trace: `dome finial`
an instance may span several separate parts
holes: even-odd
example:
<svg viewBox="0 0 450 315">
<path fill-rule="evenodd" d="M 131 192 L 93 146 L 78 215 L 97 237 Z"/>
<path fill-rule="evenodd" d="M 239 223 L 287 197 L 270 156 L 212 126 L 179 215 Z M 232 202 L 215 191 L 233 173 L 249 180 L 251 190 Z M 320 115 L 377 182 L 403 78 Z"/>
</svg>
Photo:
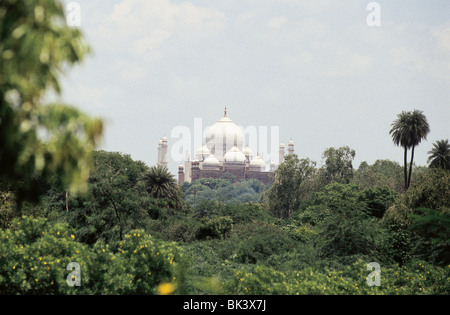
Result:
<svg viewBox="0 0 450 315">
<path fill-rule="evenodd" d="M 227 117 L 227 109 L 225 105 L 224 113 L 224 117 Z"/>
</svg>

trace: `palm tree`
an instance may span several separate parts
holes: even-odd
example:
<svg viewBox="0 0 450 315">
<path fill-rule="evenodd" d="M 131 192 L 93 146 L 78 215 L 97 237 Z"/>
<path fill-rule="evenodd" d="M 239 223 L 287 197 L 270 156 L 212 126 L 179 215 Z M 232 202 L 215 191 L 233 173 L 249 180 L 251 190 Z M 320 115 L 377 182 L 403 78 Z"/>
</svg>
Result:
<svg viewBox="0 0 450 315">
<path fill-rule="evenodd" d="M 450 170 L 450 147 L 449 140 L 447 139 L 445 140 L 439 140 L 437 141 L 433 144 L 434 148 L 428 152 L 429 156 L 428 161 L 430 167 L 442 168 L 448 170 Z"/>
<path fill-rule="evenodd" d="M 396 120 L 392 124 L 392 128 L 390 132 L 392 139 L 395 144 L 404 148 L 404 167 L 405 187 L 405 191 L 410 185 L 414 155 L 414 148 L 424 139 L 425 139 L 430 130 L 427 120 L 422 111 L 415 110 L 411 112 L 407 112 L 403 111 L 398 115 Z M 409 175 L 408 177 L 407 154 L 408 149 L 411 149 L 411 157 L 409 169 Z"/>
<path fill-rule="evenodd" d="M 170 173 L 167 167 L 158 165 L 150 168 L 147 172 L 143 174 L 143 181 L 144 181 L 147 193 L 152 197 L 156 199 L 164 199 L 168 200 L 178 209 L 181 205 L 181 191 L 173 174 Z"/>
</svg>

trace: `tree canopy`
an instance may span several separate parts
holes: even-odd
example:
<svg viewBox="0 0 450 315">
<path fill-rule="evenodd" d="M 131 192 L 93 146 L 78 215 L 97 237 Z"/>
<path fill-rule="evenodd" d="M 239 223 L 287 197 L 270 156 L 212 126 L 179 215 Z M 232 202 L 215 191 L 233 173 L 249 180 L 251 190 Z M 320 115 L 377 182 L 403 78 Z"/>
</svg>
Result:
<svg viewBox="0 0 450 315">
<path fill-rule="evenodd" d="M 410 186 L 414 155 L 414 148 L 423 140 L 427 138 L 430 128 L 426 117 L 421 110 L 415 110 L 411 112 L 402 111 L 404 112 L 398 114 L 397 119 L 392 123 L 392 127 L 390 131 L 394 145 L 401 146 L 404 148 L 404 186 L 406 190 Z M 411 148 L 411 156 L 409 168 L 409 174 L 408 176 L 407 155 L 407 151 Z"/>
<path fill-rule="evenodd" d="M 323 172 L 324 182 L 327 183 L 335 182 L 342 183 L 349 183 L 353 177 L 353 167 L 352 163 L 355 156 L 355 150 L 354 150 L 347 146 L 344 146 L 337 149 L 332 147 L 325 150 L 323 154 L 324 161 Z"/>
<path fill-rule="evenodd" d="M 315 172 L 315 162 L 308 159 L 299 159 L 297 155 L 293 154 L 294 155 L 288 155 L 283 163 L 279 165 L 274 174 L 274 182 L 266 194 L 269 208 L 272 213 L 278 217 L 283 218 L 288 218 L 292 216 L 293 212 L 297 210 L 304 199 L 312 184 L 312 177 Z"/>
<path fill-rule="evenodd" d="M 440 168 L 448 170 L 450 170 L 450 145 L 448 139 L 444 139 L 446 140 L 439 140 L 434 143 L 433 144 L 433 148 L 428 152 L 429 156 L 428 161 L 430 167 L 436 168 Z"/>
</svg>

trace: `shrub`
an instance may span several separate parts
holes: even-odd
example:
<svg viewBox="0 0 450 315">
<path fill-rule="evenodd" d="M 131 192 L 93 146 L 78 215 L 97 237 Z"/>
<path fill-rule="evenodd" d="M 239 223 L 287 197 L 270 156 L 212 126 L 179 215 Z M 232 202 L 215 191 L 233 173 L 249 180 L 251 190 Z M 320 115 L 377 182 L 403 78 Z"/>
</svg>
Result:
<svg viewBox="0 0 450 315">
<path fill-rule="evenodd" d="M 195 225 L 187 223 L 182 222 L 178 222 L 169 226 L 164 232 L 164 239 L 173 241 L 178 242 L 190 242 L 194 240 L 197 234 L 197 229 L 199 228 Z"/>
<path fill-rule="evenodd" d="M 216 238 L 225 238 L 231 230 L 233 225 L 233 221 L 230 217 L 226 216 L 221 216 L 214 218 L 202 218 L 200 226 L 197 233 L 197 239 Z"/>
<path fill-rule="evenodd" d="M 283 252 L 293 250 L 297 244 L 282 227 L 276 226 L 261 222 L 256 223 L 250 223 L 237 227 L 229 241 L 234 253 L 233 257 L 237 262 L 254 264 L 263 262 L 273 255 L 277 255 Z"/>
<path fill-rule="evenodd" d="M 127 267 L 125 269 L 131 285 L 131 289 L 125 289 L 123 293 L 136 294 L 156 294 L 157 286 L 162 283 L 168 283 L 174 281 L 174 262 L 178 261 L 180 257 L 179 250 L 175 244 L 170 242 L 165 242 L 153 239 L 150 235 L 146 235 L 143 230 L 134 230 L 128 234 L 120 245 L 119 253 L 116 255 L 124 262 Z"/>
<path fill-rule="evenodd" d="M 373 216 L 378 218 L 382 218 L 387 209 L 393 204 L 398 194 L 394 191 L 386 187 L 371 187 L 362 191 L 360 196 L 360 200 L 366 202 L 368 206 L 369 214 Z"/>
<path fill-rule="evenodd" d="M 325 218 L 329 215 L 330 211 L 326 206 L 327 205 L 311 205 L 307 207 L 304 211 L 299 211 L 294 218 L 295 219 L 299 221 L 300 223 L 314 226 L 319 224 L 325 221 Z"/>
<path fill-rule="evenodd" d="M 299 226 L 289 230 L 289 235 L 295 240 L 297 240 L 304 243 L 311 241 L 312 237 L 317 234 L 317 231 L 309 225 L 302 225 L 304 226 Z"/>
<path fill-rule="evenodd" d="M 91 246 L 77 242 L 69 227 L 65 224 L 52 224 L 41 218 L 36 219 L 25 217 L 15 220 L 10 229 L 0 231 L 0 294 L 7 294 L 155 294 L 160 283 L 183 284 L 175 282 L 176 263 L 180 260 L 181 255 L 177 246 L 173 243 L 154 240 L 151 236 L 147 235 L 141 230 L 135 230 L 128 234 L 120 245 L 120 251 L 116 253 L 112 252 L 108 245 L 98 242 Z M 65 269 L 70 262 L 76 262 L 80 265 L 81 279 L 81 286 L 69 286 L 66 281 L 70 272 Z"/>
<path fill-rule="evenodd" d="M 409 230 L 413 231 L 420 237 L 423 244 L 421 248 L 418 250 L 418 254 L 427 258 L 428 261 L 443 265 L 448 265 L 450 262 L 450 213 L 439 212 L 432 209 L 421 208 L 416 209 L 416 213 L 420 213 L 422 215 L 415 214 L 411 216 L 414 222 L 414 224 L 409 227 Z"/>
<path fill-rule="evenodd" d="M 225 286 L 227 294 L 272 294 L 331 295 L 359 294 L 368 295 L 377 294 L 390 295 L 401 294 L 406 295 L 429 294 L 440 294 L 445 295 L 450 292 L 450 266 L 442 268 L 433 266 L 421 261 L 417 261 L 407 266 L 400 267 L 396 265 L 386 266 L 381 266 L 380 275 L 380 286 L 369 286 L 366 281 L 370 271 L 366 270 L 367 263 L 359 260 L 341 270 L 334 270 L 306 268 L 300 271 L 281 272 L 269 267 L 257 266 L 248 271 L 235 271 L 233 279 L 227 282 Z"/>
<path fill-rule="evenodd" d="M 383 220 L 389 223 L 400 223 L 409 225 L 413 224 L 412 215 L 421 213 L 416 213 L 416 209 L 423 208 L 433 209 L 439 212 L 446 213 L 450 212 L 450 194 L 448 193 L 450 190 L 450 172 L 444 170 L 432 169 L 427 172 L 427 176 L 425 176 L 419 181 L 413 183 L 407 191 L 399 196 L 396 201 L 386 212 L 383 217 Z"/>
<path fill-rule="evenodd" d="M 220 215 L 225 216 L 230 216 L 233 220 L 233 224 L 246 223 L 253 222 L 251 221 L 257 220 L 269 222 L 273 218 L 270 214 L 261 204 L 249 202 L 250 203 L 244 203 L 240 204 L 236 203 L 231 203 L 227 204 L 219 211 Z"/>
</svg>

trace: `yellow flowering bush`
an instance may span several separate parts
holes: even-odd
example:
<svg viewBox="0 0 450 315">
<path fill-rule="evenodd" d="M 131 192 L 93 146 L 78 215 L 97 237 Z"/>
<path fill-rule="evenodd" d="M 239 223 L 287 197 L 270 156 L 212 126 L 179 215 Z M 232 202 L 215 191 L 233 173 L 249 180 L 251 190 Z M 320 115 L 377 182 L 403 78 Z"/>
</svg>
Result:
<svg viewBox="0 0 450 315">
<path fill-rule="evenodd" d="M 74 261 L 79 262 L 81 266 L 85 264 L 83 257 L 89 256 L 89 251 L 87 247 L 74 241 L 71 237 L 66 225 L 60 224 L 49 225 L 45 219 L 33 219 L 25 217 L 14 221 L 10 229 L 0 231 L 0 294 L 70 294 L 70 288 L 67 284 L 66 279 L 69 273 L 65 270 L 68 263 Z"/>
<path fill-rule="evenodd" d="M 251 271 L 236 271 L 232 280 L 226 283 L 226 294 L 271 294 L 300 295 L 355 295 L 359 294 L 370 295 L 374 294 L 393 295 L 400 294 L 407 295 L 430 294 L 441 294 L 445 295 L 450 293 L 450 266 L 444 267 L 437 267 L 420 261 L 412 263 L 407 266 L 381 266 L 380 279 L 380 286 L 368 286 L 367 277 L 370 272 L 366 268 L 367 264 L 361 261 L 357 261 L 352 265 L 346 267 L 342 270 L 317 270 L 308 268 L 298 271 L 281 272 L 267 266 L 255 266 Z"/>
<path fill-rule="evenodd" d="M 98 242 L 91 246 L 78 243 L 74 234 L 66 224 L 51 224 L 41 217 L 37 219 L 25 217 L 15 220 L 10 229 L 0 231 L 0 294 L 157 294 L 159 285 L 163 283 L 172 285 L 174 291 L 177 283 L 175 269 L 180 256 L 178 248 L 172 243 L 154 240 L 142 231 L 134 231 L 126 236 L 122 243 L 118 252 L 112 252 L 108 245 Z M 70 273 L 66 268 L 71 261 L 80 264 L 81 281 L 80 286 L 69 286 L 66 280 Z M 162 290 L 167 294 L 168 290 Z"/>
<path fill-rule="evenodd" d="M 175 243 L 171 242 L 166 242 L 154 239 L 152 236 L 148 235 L 142 230 L 134 230 L 125 236 L 124 241 L 119 244 L 119 248 L 118 257 L 127 263 L 127 271 L 131 276 L 130 280 L 132 285 L 131 291 L 124 293 L 143 294 L 156 294 L 158 284 L 163 283 L 176 283 L 175 268 L 181 254 Z"/>
</svg>

